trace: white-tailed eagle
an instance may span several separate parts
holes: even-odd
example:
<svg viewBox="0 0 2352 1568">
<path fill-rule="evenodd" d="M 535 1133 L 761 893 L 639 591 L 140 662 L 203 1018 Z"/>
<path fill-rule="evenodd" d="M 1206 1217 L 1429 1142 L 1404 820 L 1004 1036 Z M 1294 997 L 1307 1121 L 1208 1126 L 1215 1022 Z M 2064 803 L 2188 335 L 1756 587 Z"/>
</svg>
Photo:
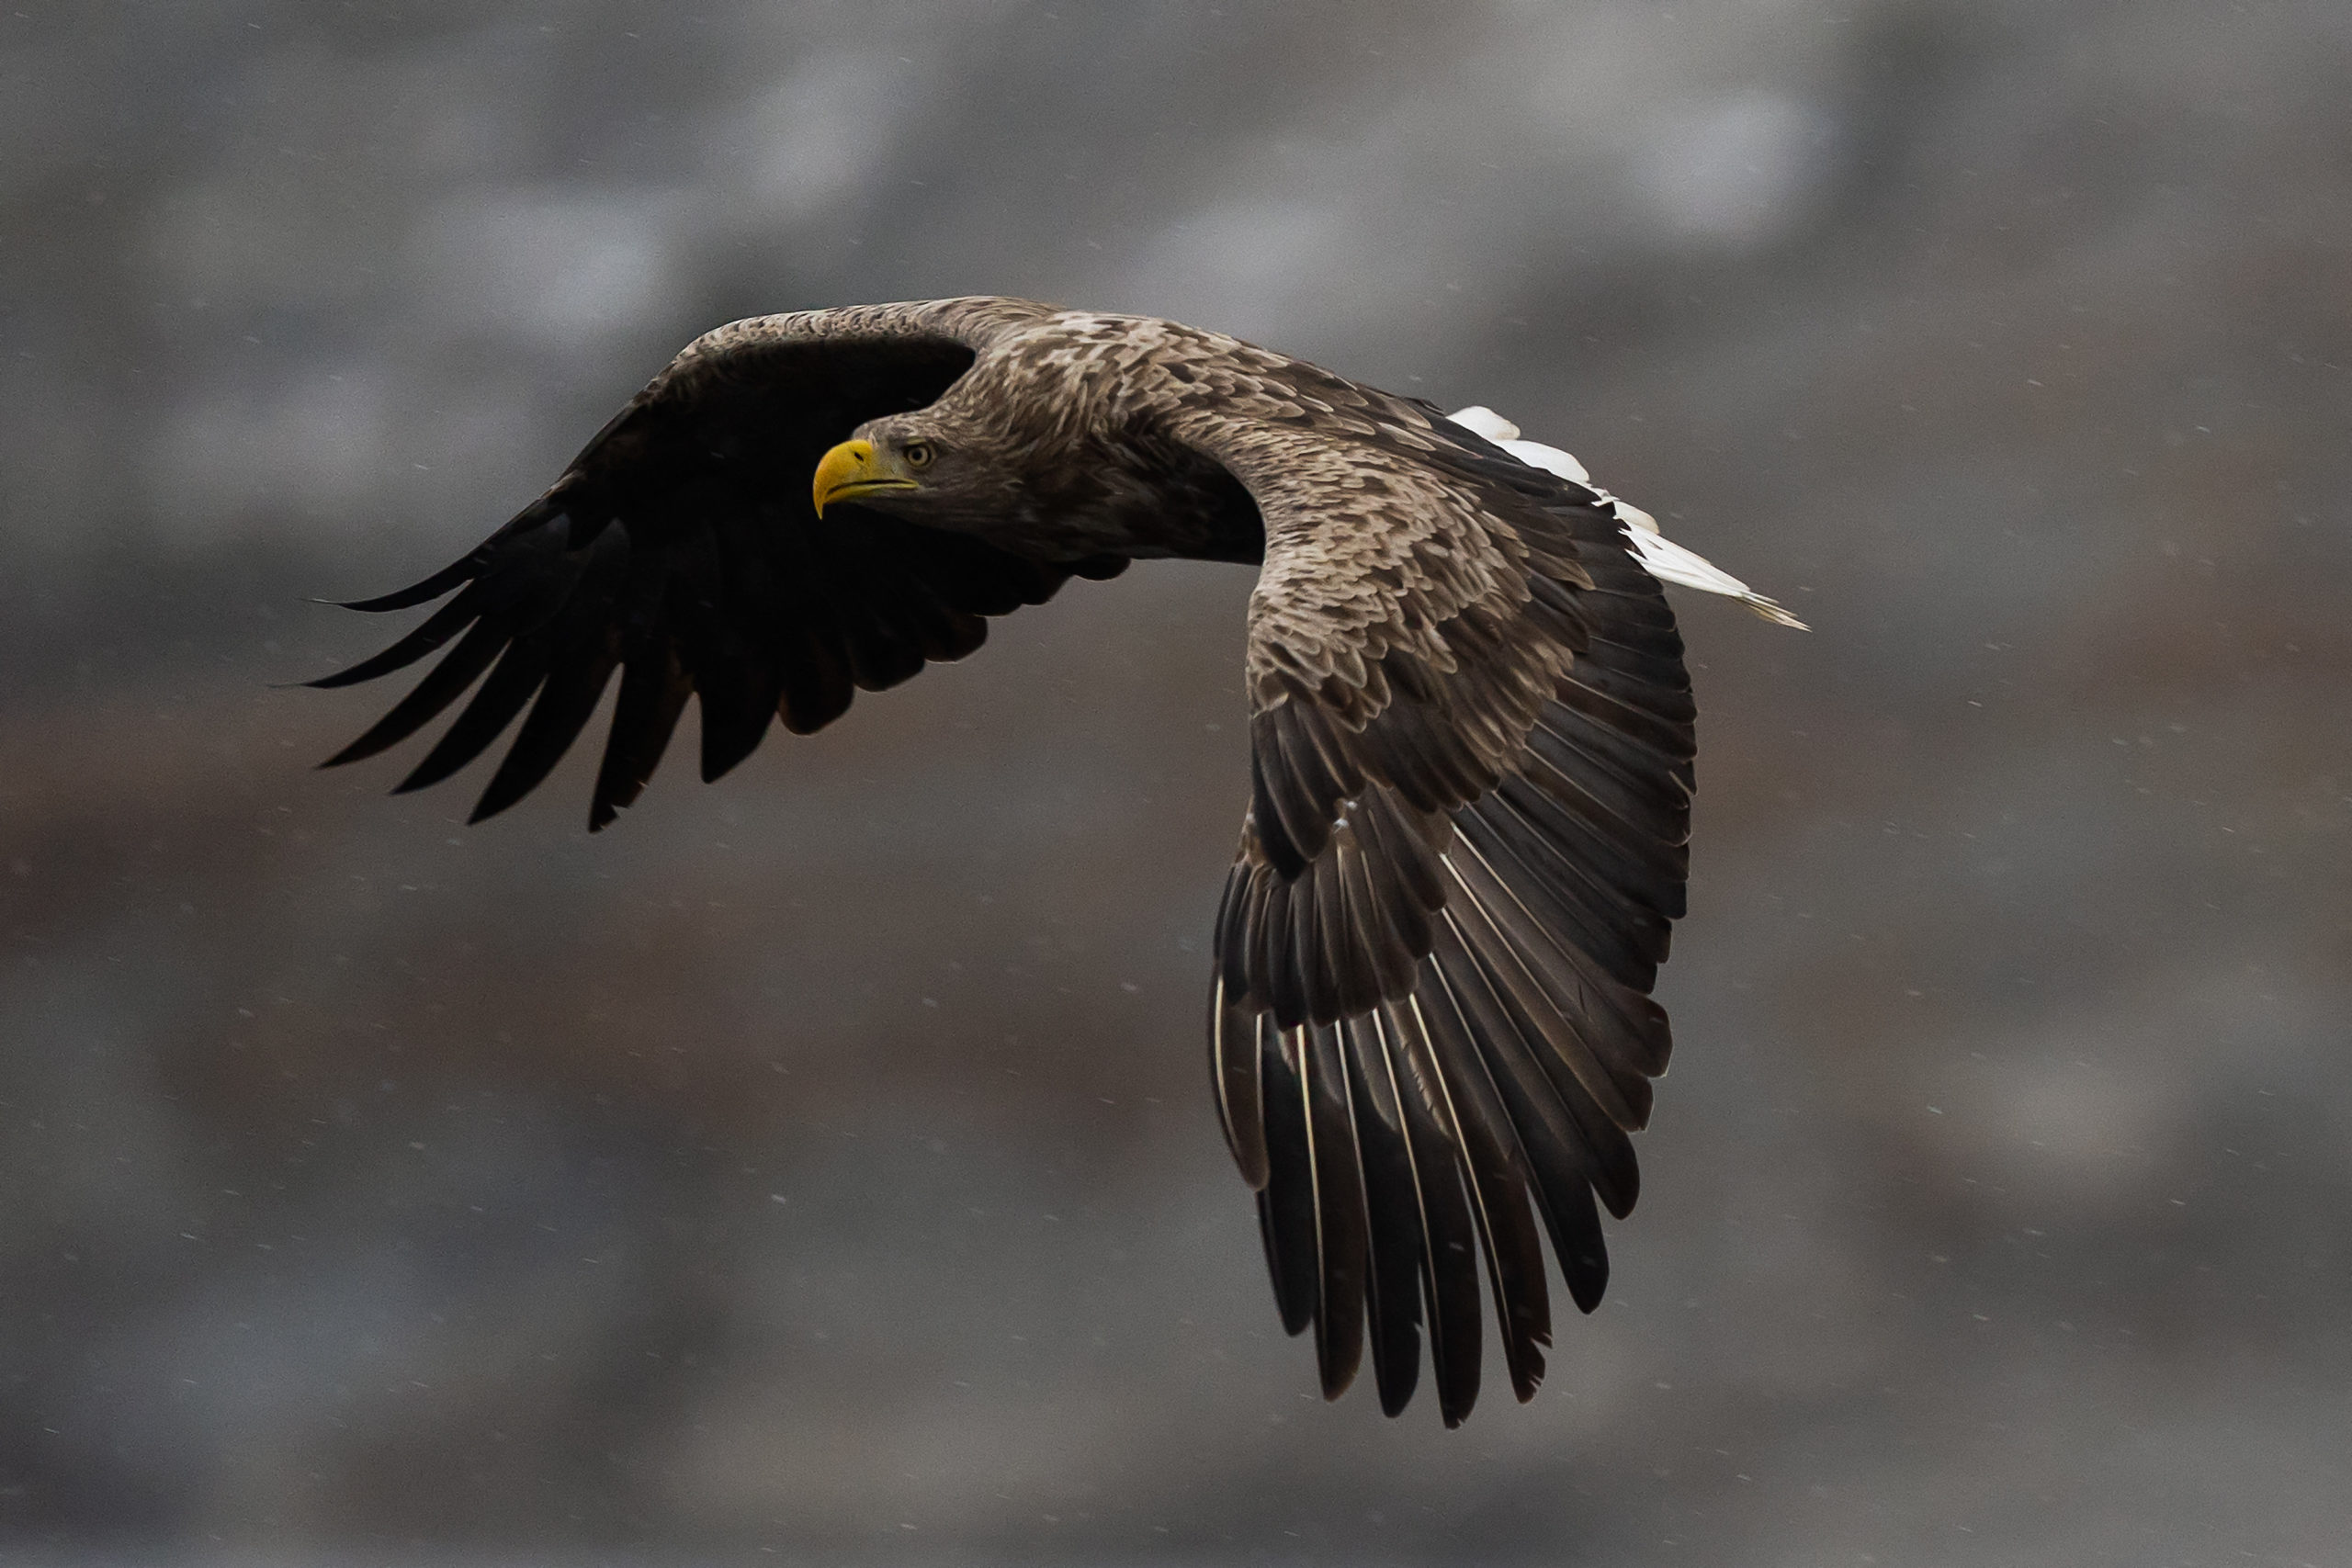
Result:
<svg viewBox="0 0 2352 1568">
<path fill-rule="evenodd" d="M 1648 516 L 1592 488 L 1576 462 L 1477 408 L 1453 416 L 1234 339 L 1167 321 L 979 298 L 802 312 L 733 322 L 696 340 L 607 424 L 548 491 L 464 558 L 411 588 L 353 607 L 392 611 L 455 596 L 386 652 L 315 683 L 336 687 L 387 674 L 453 643 L 426 677 L 334 763 L 368 757 L 412 735 L 477 683 L 473 697 L 399 788 L 422 788 L 462 768 L 529 709 L 474 811 L 478 821 L 529 793 L 579 735 L 616 671 L 620 684 L 589 814 L 600 829 L 643 790 L 690 696 L 699 701 L 702 776 L 714 780 L 749 754 L 774 720 L 806 734 L 841 716 L 856 688 L 880 690 L 981 646 L 987 620 L 1144 558 L 1258 564 L 1245 649 L 1253 791 L 1216 927 L 1209 1028 L 1212 1081 L 1226 1136 L 1257 1201 L 1278 1306 L 1289 1332 L 1313 1331 L 1325 1395 L 1348 1387 L 1368 1347 L 1384 1410 L 1400 1412 L 1417 1385 L 1424 1330 L 1443 1420 L 1458 1425 L 1479 1390 L 1481 1259 L 1514 1393 L 1533 1394 L 1552 1331 L 1541 1228 L 1580 1309 L 1598 1304 L 1609 1270 L 1598 1210 L 1623 1218 L 1637 1195 L 1633 1147 L 1670 1048 L 1667 1017 L 1648 995 L 1684 903 L 1695 709 L 1661 575 L 1786 614 L 1657 534 Z"/>
</svg>

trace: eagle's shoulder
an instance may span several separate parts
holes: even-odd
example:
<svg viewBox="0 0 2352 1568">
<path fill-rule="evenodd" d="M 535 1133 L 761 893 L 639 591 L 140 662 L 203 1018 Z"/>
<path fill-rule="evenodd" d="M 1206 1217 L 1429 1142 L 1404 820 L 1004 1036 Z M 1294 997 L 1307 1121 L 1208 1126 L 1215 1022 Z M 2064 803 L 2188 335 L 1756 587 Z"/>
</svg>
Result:
<svg viewBox="0 0 2352 1568">
<path fill-rule="evenodd" d="M 804 350 L 854 355 L 862 348 L 879 354 L 933 344 L 956 346 L 973 354 L 1057 314 L 1057 307 L 1013 297 L 971 296 L 939 299 L 862 304 L 750 317 L 725 323 L 701 334 L 683 349 L 640 395 L 640 400 L 692 392 L 710 382 L 752 372 L 766 363 Z"/>
</svg>

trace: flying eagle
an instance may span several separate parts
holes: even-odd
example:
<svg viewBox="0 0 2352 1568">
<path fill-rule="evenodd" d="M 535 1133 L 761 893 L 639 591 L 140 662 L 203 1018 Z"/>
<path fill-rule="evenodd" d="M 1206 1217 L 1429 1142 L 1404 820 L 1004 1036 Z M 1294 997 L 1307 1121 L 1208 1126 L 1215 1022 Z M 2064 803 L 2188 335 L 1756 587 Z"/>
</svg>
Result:
<svg viewBox="0 0 2352 1568">
<path fill-rule="evenodd" d="M 1289 1333 L 1313 1329 L 1323 1393 L 1336 1398 L 1370 1353 L 1383 1410 L 1400 1413 L 1417 1386 L 1424 1328 L 1442 1419 L 1460 1424 L 1479 1390 L 1481 1258 L 1516 1396 L 1533 1395 L 1552 1329 L 1540 1222 L 1578 1308 L 1597 1306 L 1609 1271 L 1597 1208 L 1623 1219 L 1637 1196 L 1633 1147 L 1669 1053 L 1668 1019 L 1648 994 L 1684 903 L 1695 709 L 1661 575 L 1786 614 L 1656 533 L 1656 525 L 1485 409 L 1443 413 L 1227 336 L 1159 320 L 974 298 L 800 312 L 740 321 L 699 337 L 610 422 L 548 491 L 463 558 L 410 588 L 350 607 L 390 612 L 456 595 L 387 651 L 314 683 L 336 688 L 397 671 L 455 641 L 430 674 L 329 766 L 372 756 L 418 731 L 486 673 L 472 699 L 398 789 L 434 784 L 477 757 L 529 707 L 471 819 L 504 810 L 542 781 L 621 676 L 588 818 L 600 829 L 643 791 L 690 696 L 699 699 L 701 774 L 715 781 L 756 748 L 773 720 L 807 734 L 841 716 L 853 699 L 978 649 L 989 618 L 1153 557 L 1255 564 L 1245 652 L 1253 788 L 1216 921 L 1207 1036 L 1223 1132 L 1256 1200 L 1279 1312 Z"/>
</svg>

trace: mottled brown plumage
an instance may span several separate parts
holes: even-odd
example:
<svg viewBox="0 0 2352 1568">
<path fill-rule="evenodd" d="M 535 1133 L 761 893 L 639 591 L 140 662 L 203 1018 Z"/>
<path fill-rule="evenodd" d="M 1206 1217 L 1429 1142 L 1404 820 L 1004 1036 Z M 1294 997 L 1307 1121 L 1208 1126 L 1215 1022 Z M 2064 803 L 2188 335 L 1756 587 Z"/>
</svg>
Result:
<svg viewBox="0 0 2352 1568">
<path fill-rule="evenodd" d="M 1632 1145 L 1669 1051 L 1666 1016 L 1647 996 L 1682 904 L 1695 714 L 1672 615 L 1608 504 L 1587 486 L 1527 465 L 1434 410 L 1227 337 L 1162 321 L 979 299 L 810 312 L 740 321 L 698 339 L 616 418 L 547 493 L 459 563 L 368 610 L 455 598 L 390 650 L 319 684 L 372 679 L 456 643 L 413 693 L 334 762 L 370 755 L 417 731 L 488 671 L 473 700 L 400 788 L 422 787 L 463 767 L 530 708 L 474 815 L 490 816 L 534 788 L 579 733 L 616 671 L 621 686 L 590 813 L 600 829 L 640 793 L 690 695 L 701 703 L 704 777 L 715 779 L 755 747 L 773 716 L 803 733 L 838 717 L 856 686 L 876 691 L 980 645 L 987 618 L 1153 556 L 1262 563 L 1248 621 L 1253 793 L 1217 919 L 1209 1028 L 1216 1100 L 1234 1156 L 1258 1195 L 1269 1263 L 1285 1326 L 1314 1330 L 1324 1391 L 1336 1397 L 1370 1351 L 1384 1409 L 1401 1411 L 1415 1388 L 1424 1327 L 1443 1418 L 1458 1424 L 1479 1388 L 1481 1258 L 1514 1393 L 1532 1396 L 1552 1332 L 1539 1222 L 1580 1308 L 1597 1304 L 1608 1272 L 1597 1207 L 1623 1217 L 1638 1190 Z"/>
</svg>

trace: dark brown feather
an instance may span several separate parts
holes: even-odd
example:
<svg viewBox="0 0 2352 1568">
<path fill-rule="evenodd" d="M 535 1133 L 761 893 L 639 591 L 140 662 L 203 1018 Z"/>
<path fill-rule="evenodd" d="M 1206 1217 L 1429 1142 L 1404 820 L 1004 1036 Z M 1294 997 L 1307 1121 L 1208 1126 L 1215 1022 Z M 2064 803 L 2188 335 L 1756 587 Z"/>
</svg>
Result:
<svg viewBox="0 0 2352 1568">
<path fill-rule="evenodd" d="M 1306 1103 L 1317 1216 L 1317 1292 L 1314 1319 L 1320 1384 L 1326 1399 L 1335 1399 L 1349 1387 L 1360 1368 L 1364 1340 L 1368 1252 L 1364 1188 L 1352 1124 L 1343 1058 L 1334 1029 L 1310 1026 L 1298 1031 L 1301 1059 L 1307 1085 Z"/>
<path fill-rule="evenodd" d="M 639 646 L 624 667 L 621 686 L 594 793 L 590 828 L 600 830 L 637 799 L 651 777 L 693 692 L 692 682 L 680 664 L 674 646 L 648 640 Z"/>
<path fill-rule="evenodd" d="M 1459 1427 L 1474 1406 L 1480 1383 L 1483 1334 L 1479 1305 L 1479 1241 L 1464 1182 L 1460 1145 L 1450 1134 L 1451 1113 L 1442 1113 L 1442 1093 L 1431 1094 L 1435 1069 L 1413 1011 L 1390 1005 L 1371 1015 L 1404 1121 L 1424 1247 L 1421 1258 L 1423 1296 L 1432 1373 L 1445 1425 Z"/>
<path fill-rule="evenodd" d="M 1427 1240 L 1410 1153 L 1385 1052 L 1378 1034 L 1377 1013 L 1350 1020 L 1336 1032 L 1345 1043 L 1341 1060 L 1349 1081 L 1351 1122 L 1364 1196 L 1369 1259 L 1366 1279 L 1366 1322 L 1378 1393 L 1384 1413 L 1394 1416 L 1407 1406 L 1418 1382 L 1420 1348 L 1421 1285 Z"/>
<path fill-rule="evenodd" d="M 549 626 L 548 675 L 516 739 L 480 799 L 469 821 L 481 821 L 512 805 L 545 778 L 590 718 L 619 659 L 618 634 L 609 616 L 631 555 L 626 531 L 609 528 L 584 550 L 582 574 L 558 619 Z"/>
<path fill-rule="evenodd" d="M 1261 1014 L 1257 1032 L 1267 1141 L 1268 1179 L 1257 1195 L 1261 1227 L 1282 1322 L 1287 1334 L 1301 1335 L 1314 1323 L 1320 1304 L 1321 1259 L 1317 1243 L 1318 1206 L 1307 1091 L 1297 1066 L 1286 1058 L 1272 1024 Z"/>
</svg>

